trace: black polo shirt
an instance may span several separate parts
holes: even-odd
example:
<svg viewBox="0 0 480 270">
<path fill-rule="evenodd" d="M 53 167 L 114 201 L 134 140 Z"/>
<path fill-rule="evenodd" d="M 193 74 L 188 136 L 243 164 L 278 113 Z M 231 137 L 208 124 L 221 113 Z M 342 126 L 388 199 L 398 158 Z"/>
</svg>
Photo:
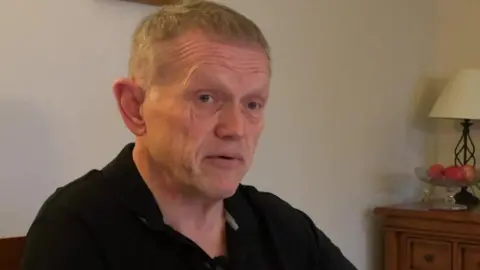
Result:
<svg viewBox="0 0 480 270">
<path fill-rule="evenodd" d="M 141 177 L 132 159 L 133 144 L 128 144 L 111 163 L 101 170 L 92 170 L 80 178 L 58 189 L 42 206 L 27 235 L 27 242 L 23 264 L 23 270 L 74 270 L 78 269 L 99 270 L 151 270 L 155 269 L 176 270 L 228 269 L 237 270 L 251 270 L 288 269 L 297 270 L 324 269 L 347 270 L 354 269 L 335 246 L 317 229 L 317 235 L 309 218 L 272 195 L 262 194 L 249 187 L 241 185 L 234 196 L 225 200 L 225 206 L 227 213 L 227 243 L 228 257 L 211 258 L 195 243 L 166 224 L 153 196 Z M 325 267 L 330 263 L 333 268 L 313 268 L 321 262 Z M 317 258 L 317 254 L 324 256 Z"/>
</svg>

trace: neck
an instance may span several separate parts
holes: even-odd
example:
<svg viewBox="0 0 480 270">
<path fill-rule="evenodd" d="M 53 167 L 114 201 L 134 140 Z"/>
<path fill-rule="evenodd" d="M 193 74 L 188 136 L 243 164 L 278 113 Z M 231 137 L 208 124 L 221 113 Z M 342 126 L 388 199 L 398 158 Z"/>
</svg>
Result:
<svg viewBox="0 0 480 270">
<path fill-rule="evenodd" d="M 192 192 L 192 188 L 188 188 L 175 179 L 170 179 L 159 171 L 146 150 L 136 146 L 133 151 L 133 159 L 141 175 L 154 197 L 166 223 L 201 246 L 202 239 L 219 243 L 224 243 L 225 222 L 223 201 L 213 201 L 200 194 L 200 192 Z M 213 256 L 222 255 L 224 244 L 220 244 L 215 248 L 203 248 L 206 249 L 214 249 L 209 252 Z M 219 250 L 218 246 L 222 246 Z"/>
</svg>

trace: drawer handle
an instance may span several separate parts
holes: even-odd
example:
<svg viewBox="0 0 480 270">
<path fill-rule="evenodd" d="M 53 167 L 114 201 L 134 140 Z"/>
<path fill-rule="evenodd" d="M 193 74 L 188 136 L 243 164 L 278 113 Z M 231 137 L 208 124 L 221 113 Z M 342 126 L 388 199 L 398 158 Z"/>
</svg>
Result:
<svg viewBox="0 0 480 270">
<path fill-rule="evenodd" d="M 425 256 L 424 254 L 424 259 L 425 261 L 430 263 L 434 261 L 434 255 L 430 254 L 426 254 Z"/>
</svg>

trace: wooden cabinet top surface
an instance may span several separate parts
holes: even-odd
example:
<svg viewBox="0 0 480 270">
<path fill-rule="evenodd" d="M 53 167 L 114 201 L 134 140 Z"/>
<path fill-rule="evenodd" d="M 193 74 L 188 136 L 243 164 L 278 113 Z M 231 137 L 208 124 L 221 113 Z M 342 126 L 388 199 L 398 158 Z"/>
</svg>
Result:
<svg viewBox="0 0 480 270">
<path fill-rule="evenodd" d="M 406 218 L 425 219 L 436 220 L 440 221 L 461 222 L 477 223 L 480 224 L 480 207 L 473 208 L 468 210 L 455 211 L 439 210 L 431 208 L 431 204 L 418 202 L 420 203 L 410 203 L 379 207 L 375 208 L 374 213 L 378 216 L 383 218 L 400 217 Z"/>
</svg>

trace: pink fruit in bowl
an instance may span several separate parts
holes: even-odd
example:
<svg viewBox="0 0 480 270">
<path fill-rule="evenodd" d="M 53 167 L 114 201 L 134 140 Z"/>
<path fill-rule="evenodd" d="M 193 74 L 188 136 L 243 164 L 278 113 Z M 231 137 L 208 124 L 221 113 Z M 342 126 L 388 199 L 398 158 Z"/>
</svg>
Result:
<svg viewBox="0 0 480 270">
<path fill-rule="evenodd" d="M 475 180 L 476 176 L 476 171 L 474 167 L 475 166 L 469 165 L 465 165 L 461 167 L 463 168 L 462 169 L 464 174 L 465 179 L 472 182 Z"/>
<path fill-rule="evenodd" d="M 445 169 L 446 168 L 442 165 L 440 164 L 435 164 L 429 167 L 428 173 L 429 177 L 435 178 L 439 178 L 443 177 Z"/>
<path fill-rule="evenodd" d="M 465 175 L 463 167 L 459 166 L 450 166 L 445 169 L 444 176 L 448 179 L 452 180 L 461 181 L 465 180 Z"/>
</svg>

